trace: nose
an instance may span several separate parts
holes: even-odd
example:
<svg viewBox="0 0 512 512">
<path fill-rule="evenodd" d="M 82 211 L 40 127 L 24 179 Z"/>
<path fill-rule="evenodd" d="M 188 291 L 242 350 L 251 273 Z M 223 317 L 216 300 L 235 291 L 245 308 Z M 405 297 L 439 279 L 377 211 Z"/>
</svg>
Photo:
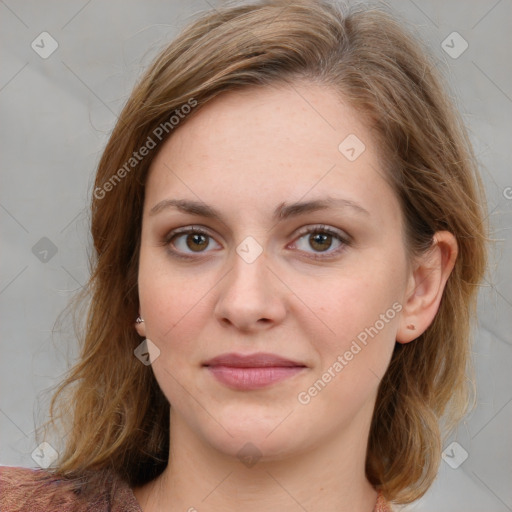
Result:
<svg viewBox="0 0 512 512">
<path fill-rule="evenodd" d="M 254 261 L 249 263 L 237 254 L 234 255 L 234 264 L 231 271 L 227 274 L 226 278 L 221 281 L 219 294 L 214 313 L 219 322 L 245 332 L 254 332 L 267 329 L 283 321 L 286 315 L 286 290 L 269 266 L 265 251 Z"/>
</svg>

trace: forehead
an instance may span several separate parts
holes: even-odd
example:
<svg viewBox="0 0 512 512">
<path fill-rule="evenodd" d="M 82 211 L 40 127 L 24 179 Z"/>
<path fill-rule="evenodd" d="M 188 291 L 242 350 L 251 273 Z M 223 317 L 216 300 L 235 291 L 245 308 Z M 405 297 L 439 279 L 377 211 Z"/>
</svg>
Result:
<svg viewBox="0 0 512 512">
<path fill-rule="evenodd" d="M 219 206 L 245 208 L 252 206 L 254 211 L 273 211 L 278 203 L 304 198 L 315 199 L 336 192 L 350 200 L 362 202 L 370 209 L 375 209 L 379 204 L 392 209 L 397 207 L 396 199 L 385 178 L 381 165 L 381 157 L 362 116 L 330 88 L 315 84 L 300 83 L 288 86 L 251 88 L 223 93 L 196 111 L 161 147 L 151 166 L 146 189 L 148 208 L 173 194 Z"/>
<path fill-rule="evenodd" d="M 193 142 L 194 147 L 204 158 L 214 153 L 217 160 L 219 153 L 229 149 L 226 159 L 240 157 L 264 157 L 272 152 L 273 161 L 290 161 L 294 155 L 298 161 L 303 155 L 329 158 L 338 157 L 340 143 L 349 135 L 357 136 L 370 151 L 372 144 L 361 114 L 346 103 L 333 89 L 324 85 L 302 82 L 293 85 L 254 87 L 224 92 L 192 113 L 186 121 L 164 145 L 163 152 L 170 147 L 176 152 L 180 146 Z M 265 153 L 261 155 L 261 148 L 258 143 L 265 143 Z"/>
</svg>

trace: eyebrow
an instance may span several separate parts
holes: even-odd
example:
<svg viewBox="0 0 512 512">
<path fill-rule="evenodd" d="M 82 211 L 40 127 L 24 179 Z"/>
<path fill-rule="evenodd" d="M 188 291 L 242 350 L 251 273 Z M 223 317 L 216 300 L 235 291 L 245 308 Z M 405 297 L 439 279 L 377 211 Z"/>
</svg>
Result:
<svg viewBox="0 0 512 512">
<path fill-rule="evenodd" d="M 326 198 L 303 202 L 298 202 L 287 204 L 284 202 L 278 205 L 272 214 L 275 221 L 282 221 L 292 217 L 298 216 L 303 214 L 332 208 L 336 209 L 349 209 L 358 214 L 368 216 L 370 215 L 368 211 L 356 202 L 341 198 L 326 197 Z M 225 223 L 222 214 L 213 207 L 203 202 L 184 199 L 165 199 L 153 206 L 149 212 L 150 217 L 170 208 L 176 209 L 182 212 L 216 220 Z"/>
</svg>

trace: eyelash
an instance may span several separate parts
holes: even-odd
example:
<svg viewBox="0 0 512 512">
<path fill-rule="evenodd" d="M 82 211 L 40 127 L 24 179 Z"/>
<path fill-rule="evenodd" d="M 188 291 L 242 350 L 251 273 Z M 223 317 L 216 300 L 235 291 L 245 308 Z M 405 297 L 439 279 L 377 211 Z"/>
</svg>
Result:
<svg viewBox="0 0 512 512">
<path fill-rule="evenodd" d="M 349 236 L 344 234 L 325 225 L 317 225 L 312 227 L 307 227 L 299 232 L 295 240 L 299 240 L 306 235 L 325 234 L 332 236 L 340 242 L 341 246 L 332 251 L 328 252 L 307 253 L 309 258 L 317 260 L 325 260 L 337 255 L 347 247 L 351 245 L 351 241 Z M 192 227 L 180 228 L 169 233 L 165 238 L 164 245 L 168 247 L 172 256 L 182 259 L 190 260 L 197 259 L 197 256 L 189 256 L 170 248 L 172 241 L 179 236 L 196 234 L 204 236 L 211 239 L 214 239 L 207 231 L 201 228 L 192 226 Z M 202 254 L 199 251 L 197 255 Z"/>
</svg>

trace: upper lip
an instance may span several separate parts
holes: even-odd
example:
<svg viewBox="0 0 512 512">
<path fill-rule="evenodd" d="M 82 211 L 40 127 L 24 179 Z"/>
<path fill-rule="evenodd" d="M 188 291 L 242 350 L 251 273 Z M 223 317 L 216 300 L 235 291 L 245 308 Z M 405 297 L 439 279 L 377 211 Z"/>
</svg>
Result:
<svg viewBox="0 0 512 512">
<path fill-rule="evenodd" d="M 269 353 L 256 353 L 247 355 L 234 353 L 226 353 L 215 357 L 203 363 L 203 366 L 223 366 L 244 368 L 263 367 L 303 367 L 307 366 L 302 363 Z"/>
</svg>

